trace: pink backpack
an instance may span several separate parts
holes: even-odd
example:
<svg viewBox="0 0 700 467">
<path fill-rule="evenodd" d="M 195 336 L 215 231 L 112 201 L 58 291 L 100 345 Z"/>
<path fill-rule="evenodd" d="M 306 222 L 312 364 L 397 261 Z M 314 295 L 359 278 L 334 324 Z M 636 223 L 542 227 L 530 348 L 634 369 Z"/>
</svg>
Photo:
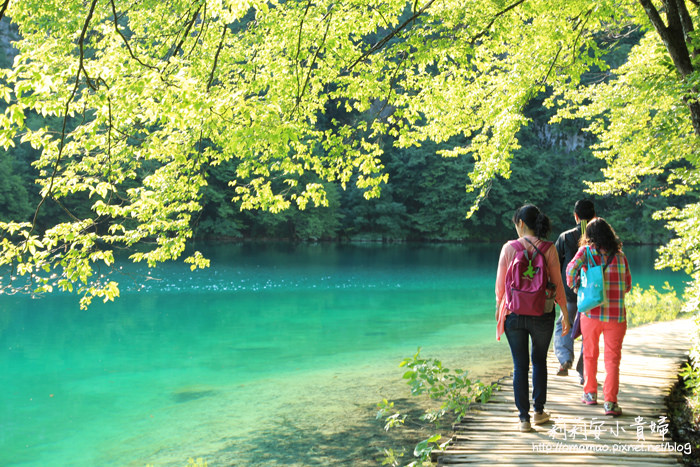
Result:
<svg viewBox="0 0 700 467">
<path fill-rule="evenodd" d="M 548 274 L 546 261 L 544 254 L 553 243 L 544 241 L 539 249 L 531 242 L 525 238 L 535 249 L 534 253 L 530 253 L 518 240 L 508 242 L 516 251 L 515 256 L 508 267 L 505 278 L 505 292 L 506 307 L 512 312 L 520 315 L 539 316 L 544 315 L 548 294 Z"/>
</svg>

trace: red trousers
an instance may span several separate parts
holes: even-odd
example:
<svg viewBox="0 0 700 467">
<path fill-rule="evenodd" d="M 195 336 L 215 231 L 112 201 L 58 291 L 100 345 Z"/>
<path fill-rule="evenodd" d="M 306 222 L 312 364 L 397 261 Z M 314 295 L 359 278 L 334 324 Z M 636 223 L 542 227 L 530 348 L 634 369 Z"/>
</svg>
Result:
<svg viewBox="0 0 700 467">
<path fill-rule="evenodd" d="M 583 340 L 584 370 L 585 380 L 584 393 L 597 393 L 597 369 L 599 353 L 599 345 L 600 335 L 603 334 L 604 340 L 604 360 L 606 375 L 603 387 L 604 401 L 616 402 L 619 389 L 619 372 L 622 346 L 627 327 L 627 322 L 604 322 L 581 315 L 580 323 Z"/>
</svg>

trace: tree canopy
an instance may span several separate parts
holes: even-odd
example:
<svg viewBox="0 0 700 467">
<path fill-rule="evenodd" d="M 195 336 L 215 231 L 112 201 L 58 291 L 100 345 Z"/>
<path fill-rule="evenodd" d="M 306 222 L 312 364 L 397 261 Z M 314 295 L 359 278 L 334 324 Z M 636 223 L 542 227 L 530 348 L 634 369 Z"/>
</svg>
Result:
<svg viewBox="0 0 700 467">
<path fill-rule="evenodd" d="M 228 166 L 229 183 L 241 207 L 279 213 L 290 207 L 322 206 L 337 192 L 327 189 L 329 181 L 357 187 L 368 198 L 377 197 L 389 174 L 382 157 L 386 151 L 435 146 L 438 157 L 470 158 L 468 191 L 474 192 L 474 203 L 462 214 L 470 217 L 489 196 L 496 176 L 508 178 L 530 102 L 539 98 L 554 109 L 554 121 L 572 118 L 589 120 L 588 130 L 597 138 L 596 153 L 605 163 L 603 180 L 590 183 L 591 192 L 610 194 L 656 189 L 663 195 L 695 195 L 697 187 L 700 108 L 697 98 L 698 6 L 696 0 L 575 0 L 554 3 L 543 0 L 487 0 L 482 2 L 366 0 L 271 1 L 211 0 L 3 0 L 0 12 L 18 27 L 15 62 L 0 69 L 0 97 L 7 103 L 0 119 L 0 144 L 6 148 L 28 142 L 35 151 L 40 197 L 30 218 L 0 223 L 0 265 L 9 265 L 16 273 L 1 285 L 5 290 L 78 290 L 86 306 L 95 295 L 109 300 L 118 293 L 117 285 L 92 274 L 97 265 L 113 263 L 115 248 L 131 248 L 133 260 L 155 264 L 182 256 L 214 167 Z M 700 203 L 658 212 L 676 236 L 663 250 L 661 264 L 688 270 L 700 285 L 700 253 L 696 227 Z M 610 64 L 604 56 L 631 32 L 644 35 L 622 64 Z M 40 211 L 60 208 L 50 225 L 38 225 Z M 184 259 L 195 267 L 206 266 L 207 260 L 196 252 Z M 74 209 L 71 200 L 79 197 L 90 209 Z"/>
</svg>

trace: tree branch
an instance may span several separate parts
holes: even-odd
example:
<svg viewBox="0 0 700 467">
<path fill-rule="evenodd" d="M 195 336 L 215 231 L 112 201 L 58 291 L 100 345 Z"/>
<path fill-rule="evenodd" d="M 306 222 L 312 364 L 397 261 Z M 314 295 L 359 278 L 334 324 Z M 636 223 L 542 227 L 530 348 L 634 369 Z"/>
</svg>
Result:
<svg viewBox="0 0 700 467">
<path fill-rule="evenodd" d="M 307 4 L 302 17 L 300 21 L 299 27 L 299 31 L 297 41 L 297 49 L 294 61 L 295 67 L 295 75 L 297 91 L 297 107 L 299 102 L 301 94 L 299 74 L 299 58 L 301 51 L 301 46 L 303 31 L 303 27 L 306 16 L 312 4 L 311 0 L 309 0 Z"/>
<path fill-rule="evenodd" d="M 380 49 L 406 27 L 410 23 L 414 21 L 431 7 L 435 0 L 429 0 L 428 3 L 406 20 L 396 29 L 392 31 L 382 39 L 376 43 L 353 62 L 345 71 L 351 71 L 355 66 Z"/>
<path fill-rule="evenodd" d="M 687 45 L 686 39 L 676 0 L 664 0 L 668 22 L 668 26 L 665 25 L 658 12 L 650 0 L 639 0 L 645 11 L 663 42 L 679 74 L 684 78 L 693 72 L 693 67 Z"/>
<path fill-rule="evenodd" d="M 182 46 L 183 46 L 196 19 L 202 7 L 201 3 L 194 13 L 189 21 L 186 26 L 185 31 L 180 41 L 176 46 L 169 58 L 171 58 L 178 54 L 182 50 Z"/>
<path fill-rule="evenodd" d="M 32 226 L 30 230 L 30 235 L 35 229 L 38 216 L 41 207 L 49 196 L 51 196 L 56 176 L 58 172 L 58 168 L 65 145 L 66 130 L 70 104 L 74 99 L 79 87 L 81 70 L 89 81 L 84 65 L 84 43 L 88 28 L 95 10 L 96 4 L 98 0 L 93 0 L 78 41 L 80 53 L 78 70 L 77 70 L 75 83 L 72 91 L 64 106 L 64 115 L 60 142 L 57 156 L 47 190 L 38 204 L 33 217 Z"/>
<path fill-rule="evenodd" d="M 204 6 L 204 10 L 202 14 L 202 26 L 188 54 L 187 55 L 191 55 L 194 50 L 204 31 L 207 26 L 206 18 L 207 16 L 207 4 L 205 1 Z"/>
<path fill-rule="evenodd" d="M 131 57 L 140 64 L 145 67 L 156 70 L 161 71 L 157 67 L 147 64 L 143 62 L 138 58 L 134 54 L 127 39 L 126 38 L 119 29 L 118 24 L 118 17 L 115 5 L 114 0 L 110 0 L 111 5 L 114 19 L 114 25 L 116 31 L 122 39 Z"/>
<path fill-rule="evenodd" d="M 108 141 L 107 150 L 108 174 L 108 180 L 111 180 L 112 164 L 112 157 L 111 159 L 112 151 L 112 138 L 113 124 L 112 103 L 112 99 L 108 94 L 107 98 L 108 106 L 108 124 L 107 143 Z"/>
<path fill-rule="evenodd" d="M 208 92 L 213 82 L 215 70 L 216 70 L 219 56 L 224 44 L 226 34 L 228 30 L 228 26 L 224 23 L 222 33 L 220 41 L 215 55 L 213 64 L 212 68 L 207 84 L 207 90 Z"/>
<path fill-rule="evenodd" d="M 386 97 L 382 106 L 376 113 L 369 127 L 371 128 L 376 120 L 381 117 L 382 114 L 389 104 L 389 102 L 394 91 L 394 85 L 399 72 L 405 63 L 408 55 L 406 52 L 401 52 L 400 60 L 390 79 L 389 84 L 389 91 Z"/>
<path fill-rule="evenodd" d="M 10 0 L 5 0 L 1 7 L 0 8 L 0 21 L 4 16 L 5 12 L 9 6 Z"/>
<path fill-rule="evenodd" d="M 559 59 L 560 54 L 563 51 L 564 45 L 560 44 L 559 48 L 552 61 L 547 72 L 543 77 L 539 79 L 534 82 L 534 86 L 530 89 L 523 103 L 523 107 L 534 97 L 541 88 L 545 86 L 547 81 L 551 75 L 554 68 Z"/>
<path fill-rule="evenodd" d="M 389 28 L 391 27 L 389 22 L 386 19 L 381 11 L 374 6 L 370 4 L 369 4 L 366 6 L 375 12 L 375 13 L 379 15 L 379 16 L 384 22 L 387 28 Z"/>
<path fill-rule="evenodd" d="M 658 12 L 650 0 L 639 0 L 649 18 L 663 42 L 681 80 L 684 81 L 695 71 L 688 47 L 686 32 L 686 27 L 692 27 L 692 23 L 683 25 L 689 18 L 683 18 L 683 9 L 687 12 L 684 1 L 682 6 L 675 0 L 664 0 L 669 26 L 665 26 Z M 690 112 L 691 120 L 695 134 L 700 136 L 700 103 L 696 98 L 698 91 L 691 86 L 691 90 L 683 98 Z"/>
<path fill-rule="evenodd" d="M 657 32 L 665 42 L 668 34 L 664 23 L 658 11 L 651 1 L 652 0 L 638 0 L 644 9 L 647 15 Z"/>
<path fill-rule="evenodd" d="M 578 45 L 578 42 L 585 30 L 585 26 L 590 18 L 593 11 L 593 9 L 589 9 L 586 14 L 584 18 L 579 21 L 574 27 L 574 31 L 580 27 L 581 27 L 572 47 L 572 65 L 576 60 L 576 49 Z"/>
<path fill-rule="evenodd" d="M 298 108 L 300 104 L 307 87 L 310 80 L 312 71 L 320 52 L 323 48 L 329 31 L 332 17 L 331 10 L 326 14 L 327 20 L 326 29 L 319 45 L 316 50 L 314 55 L 312 61 L 307 68 L 308 70 L 305 81 L 301 90 L 297 97 L 295 106 L 291 113 L 293 114 Z"/>
<path fill-rule="evenodd" d="M 526 1 L 527 0 L 519 0 L 514 3 L 510 5 L 495 15 L 494 16 L 489 23 L 484 29 L 471 39 L 470 45 L 474 45 L 474 44 L 479 38 L 484 36 L 490 29 L 498 18 Z"/>
<path fill-rule="evenodd" d="M 694 47 L 691 49 L 692 42 L 690 38 L 691 34 L 694 30 L 693 22 L 684 0 L 676 0 L 676 4 L 677 10 L 681 25 L 683 30 L 684 38 L 692 56 L 694 58 L 698 56 L 698 50 Z"/>
<path fill-rule="evenodd" d="M 663 2 L 666 7 L 666 13 L 668 25 L 668 30 L 675 29 L 682 31 L 683 29 L 678 8 L 677 0 L 663 0 Z"/>
</svg>

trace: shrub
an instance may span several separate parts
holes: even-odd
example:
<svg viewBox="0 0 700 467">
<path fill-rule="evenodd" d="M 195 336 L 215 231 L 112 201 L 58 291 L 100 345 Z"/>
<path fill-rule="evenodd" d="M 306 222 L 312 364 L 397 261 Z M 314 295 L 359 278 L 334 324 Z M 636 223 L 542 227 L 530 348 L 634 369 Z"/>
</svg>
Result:
<svg viewBox="0 0 700 467">
<path fill-rule="evenodd" d="M 632 289 L 625 297 L 625 304 L 627 311 L 627 318 L 628 326 L 637 326 L 648 323 L 662 321 L 669 321 L 677 318 L 682 314 L 683 301 L 677 295 L 674 289 L 666 282 L 663 288 L 663 292 L 657 290 L 654 286 L 650 286 L 649 289 L 642 289 L 639 285 L 635 285 Z"/>
<path fill-rule="evenodd" d="M 498 387 L 496 383 L 487 385 L 479 381 L 472 381 L 467 376 L 467 371 L 459 369 L 451 370 L 442 366 L 442 362 L 436 359 L 423 359 L 420 355 L 420 347 L 415 355 L 402 361 L 399 367 L 406 367 L 407 371 L 403 375 L 411 389 L 412 396 L 427 395 L 431 400 L 441 402 L 439 407 L 426 410 L 419 420 L 432 425 L 437 429 L 444 416 L 450 413 L 455 415 L 458 422 L 464 416 L 472 403 L 478 401 L 483 403 L 487 401 Z M 443 450 L 447 442 L 440 444 L 442 435 L 435 433 L 416 445 L 414 452 L 415 461 L 408 466 L 422 466 L 430 463 L 430 459 L 434 450 Z M 384 399 L 378 406 L 377 419 L 385 419 L 385 430 L 398 426 L 403 426 L 407 420 L 407 415 L 394 410 L 394 403 Z M 399 465 L 399 458 L 404 455 L 392 449 L 383 449 L 384 459 L 381 464 L 395 466 Z"/>
</svg>

